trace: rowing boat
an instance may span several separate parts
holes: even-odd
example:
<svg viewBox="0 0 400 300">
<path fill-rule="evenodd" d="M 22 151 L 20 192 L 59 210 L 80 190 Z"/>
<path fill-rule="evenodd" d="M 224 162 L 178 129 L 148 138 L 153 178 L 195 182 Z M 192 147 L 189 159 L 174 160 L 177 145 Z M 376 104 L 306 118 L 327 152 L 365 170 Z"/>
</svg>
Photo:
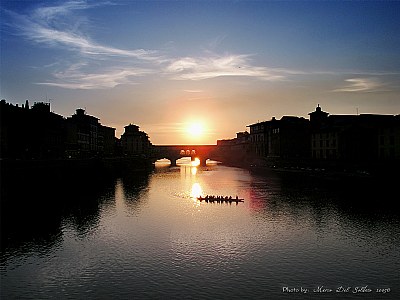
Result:
<svg viewBox="0 0 400 300">
<path fill-rule="evenodd" d="M 197 200 L 201 201 L 212 202 L 230 202 L 230 203 L 234 202 L 238 203 L 239 202 L 244 202 L 244 198 L 226 198 L 208 197 L 197 197 Z"/>
</svg>

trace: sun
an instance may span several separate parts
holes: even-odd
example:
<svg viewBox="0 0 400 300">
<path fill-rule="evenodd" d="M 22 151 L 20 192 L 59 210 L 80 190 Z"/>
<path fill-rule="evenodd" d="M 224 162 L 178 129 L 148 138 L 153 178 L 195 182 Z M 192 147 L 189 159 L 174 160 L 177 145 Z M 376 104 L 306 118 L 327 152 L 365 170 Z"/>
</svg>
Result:
<svg viewBox="0 0 400 300">
<path fill-rule="evenodd" d="M 187 130 L 190 135 L 196 137 L 198 137 L 202 135 L 204 131 L 204 128 L 202 124 L 200 123 L 191 123 L 188 128 Z"/>
</svg>

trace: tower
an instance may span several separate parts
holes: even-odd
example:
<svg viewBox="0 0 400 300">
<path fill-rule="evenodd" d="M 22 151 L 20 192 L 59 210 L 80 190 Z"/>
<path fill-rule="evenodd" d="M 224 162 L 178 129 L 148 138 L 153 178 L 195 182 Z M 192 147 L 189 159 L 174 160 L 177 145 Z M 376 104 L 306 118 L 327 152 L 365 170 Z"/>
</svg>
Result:
<svg viewBox="0 0 400 300">
<path fill-rule="evenodd" d="M 315 111 L 308 114 L 310 117 L 310 122 L 312 127 L 319 127 L 327 118 L 329 114 L 329 113 L 322 111 L 322 110 L 319 104 L 318 105 L 315 110 Z"/>
</svg>

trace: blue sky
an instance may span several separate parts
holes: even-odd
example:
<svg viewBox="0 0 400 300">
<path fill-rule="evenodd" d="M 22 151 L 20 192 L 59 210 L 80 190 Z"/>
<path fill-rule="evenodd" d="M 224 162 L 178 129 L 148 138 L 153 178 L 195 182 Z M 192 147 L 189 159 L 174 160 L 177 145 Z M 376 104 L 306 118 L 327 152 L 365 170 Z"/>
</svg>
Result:
<svg viewBox="0 0 400 300">
<path fill-rule="evenodd" d="M 0 97 L 12 103 L 24 103 L 27 98 L 30 102 L 51 100 L 52 111 L 68 117 L 78 108 L 86 108 L 87 113 L 99 117 L 102 124 L 117 128 L 117 135 L 122 134 L 124 125 L 135 123 L 148 133 L 154 144 L 206 143 L 213 144 L 219 139 L 234 137 L 237 131 L 244 131 L 249 124 L 285 115 L 306 116 L 318 103 L 331 114 L 355 114 L 357 110 L 361 113 L 400 114 L 400 2 L 396 1 L 134 1 L 1 1 L 1 83 Z M 188 134 L 187 129 L 194 122 L 203 123 L 204 135 L 195 137 Z"/>
</svg>

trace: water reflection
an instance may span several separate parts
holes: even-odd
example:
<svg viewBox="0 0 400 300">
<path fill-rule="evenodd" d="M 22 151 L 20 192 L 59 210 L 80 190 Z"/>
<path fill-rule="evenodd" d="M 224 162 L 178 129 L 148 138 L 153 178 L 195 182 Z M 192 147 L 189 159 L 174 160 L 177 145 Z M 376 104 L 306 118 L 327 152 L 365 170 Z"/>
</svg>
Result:
<svg viewBox="0 0 400 300">
<path fill-rule="evenodd" d="M 398 212 L 388 208 L 392 200 L 382 206 L 390 192 L 380 193 L 376 185 L 362 183 L 325 180 L 318 178 L 273 173 L 269 174 L 253 174 L 245 170 L 220 166 L 194 167 L 189 164 L 175 167 L 157 168 L 151 173 L 130 173 L 105 183 L 76 188 L 72 194 L 59 186 L 50 193 L 41 192 L 31 197 L 42 197 L 41 201 L 26 201 L 19 211 L 23 198 L 18 197 L 5 203 L 15 203 L 16 215 L 6 219 L 6 244 L 2 246 L 1 276 L 2 298 L 130 298 L 147 299 L 151 298 L 254 299 L 288 299 L 281 291 L 284 285 L 312 288 L 321 285 L 335 288 L 339 284 L 357 285 L 364 284 L 396 288 L 399 254 L 397 250 L 400 245 L 398 238 L 400 224 Z M 237 195 L 246 201 L 238 205 L 203 205 L 195 198 L 201 195 Z M 324 295 L 326 299 L 338 299 L 336 294 Z M 394 290 L 389 296 L 395 299 L 400 294 Z M 17 232 L 12 225 L 23 224 Z M 372 293 L 366 299 L 375 299 L 377 295 Z M 309 296 L 313 299 L 319 299 L 318 295 Z M 349 185 L 353 190 L 345 192 Z"/>
<path fill-rule="evenodd" d="M 99 225 L 103 212 L 114 206 L 119 183 L 121 185 L 127 207 L 132 211 L 140 207 L 141 192 L 146 190 L 150 176 L 149 172 L 128 172 L 120 179 L 105 178 L 96 182 L 78 180 L 72 180 L 67 182 L 44 186 L 42 182 L 35 180 L 26 181 L 24 189 L 9 183 L 6 191 L 2 193 L 1 222 L 1 258 L 3 262 L 7 257 L 28 252 L 45 252 L 62 243 L 65 230 L 73 230 L 78 236 L 82 238 L 94 231 Z"/>
<path fill-rule="evenodd" d="M 201 187 L 199 183 L 195 182 L 197 183 L 193 183 L 190 195 L 190 197 L 196 199 L 204 194 L 203 193 L 203 192 Z"/>
<path fill-rule="evenodd" d="M 392 184 L 366 179 L 327 179 L 314 176 L 271 173 L 266 174 L 252 174 L 250 183 L 249 196 L 251 203 L 251 207 L 261 210 L 270 211 L 269 205 L 280 205 L 274 209 L 281 211 L 285 211 L 291 214 L 301 213 L 310 208 L 315 216 L 320 216 L 332 209 L 333 210 L 340 210 L 340 212 L 357 216 L 365 214 L 378 216 L 384 214 L 397 214 L 399 210 L 393 201 L 393 197 L 396 187 Z"/>
<path fill-rule="evenodd" d="M 251 184 L 249 208 L 260 217 L 264 218 L 270 221 L 277 220 L 284 221 L 286 228 L 297 231 L 295 228 L 303 228 L 308 225 L 318 239 L 329 239 L 335 235 L 336 239 L 330 241 L 332 247 L 348 248 L 347 243 L 364 247 L 368 246 L 371 252 L 381 255 L 386 255 L 393 252 L 393 239 L 397 239 L 400 233 L 400 226 L 399 210 L 392 198 L 396 193 L 395 185 L 389 182 L 381 182 L 373 180 L 356 178 L 346 179 L 334 179 L 320 178 L 313 176 L 301 176 L 290 174 L 279 174 L 257 175 L 253 174 Z"/>
<path fill-rule="evenodd" d="M 180 171 L 182 177 L 195 177 L 198 171 L 198 167 L 193 166 L 189 165 L 180 165 L 182 166 L 178 167 Z"/>
<path fill-rule="evenodd" d="M 30 185 L 28 189 L 21 190 L 14 187 L 13 193 L 8 193 L 7 199 L 2 199 L 1 220 L 1 253 L 7 256 L 16 253 L 23 253 L 27 251 L 46 251 L 61 243 L 63 238 L 63 230 L 64 226 L 72 227 L 76 231 L 78 235 L 85 235 L 96 227 L 100 218 L 100 207 L 106 203 L 102 200 L 110 198 L 99 198 L 99 195 L 112 190 L 113 182 L 103 185 L 104 189 L 102 188 L 90 186 L 81 186 L 78 193 L 76 189 L 71 190 L 68 186 L 60 187 L 61 186 L 51 187 L 51 186 L 41 189 L 39 185 Z"/>
<path fill-rule="evenodd" d="M 133 172 L 123 177 L 117 182 L 116 189 L 121 191 L 123 194 L 123 198 L 126 206 L 130 212 L 136 212 L 143 205 L 143 201 L 147 199 L 145 195 L 148 191 L 149 177 L 151 173 L 145 172 Z"/>
</svg>

